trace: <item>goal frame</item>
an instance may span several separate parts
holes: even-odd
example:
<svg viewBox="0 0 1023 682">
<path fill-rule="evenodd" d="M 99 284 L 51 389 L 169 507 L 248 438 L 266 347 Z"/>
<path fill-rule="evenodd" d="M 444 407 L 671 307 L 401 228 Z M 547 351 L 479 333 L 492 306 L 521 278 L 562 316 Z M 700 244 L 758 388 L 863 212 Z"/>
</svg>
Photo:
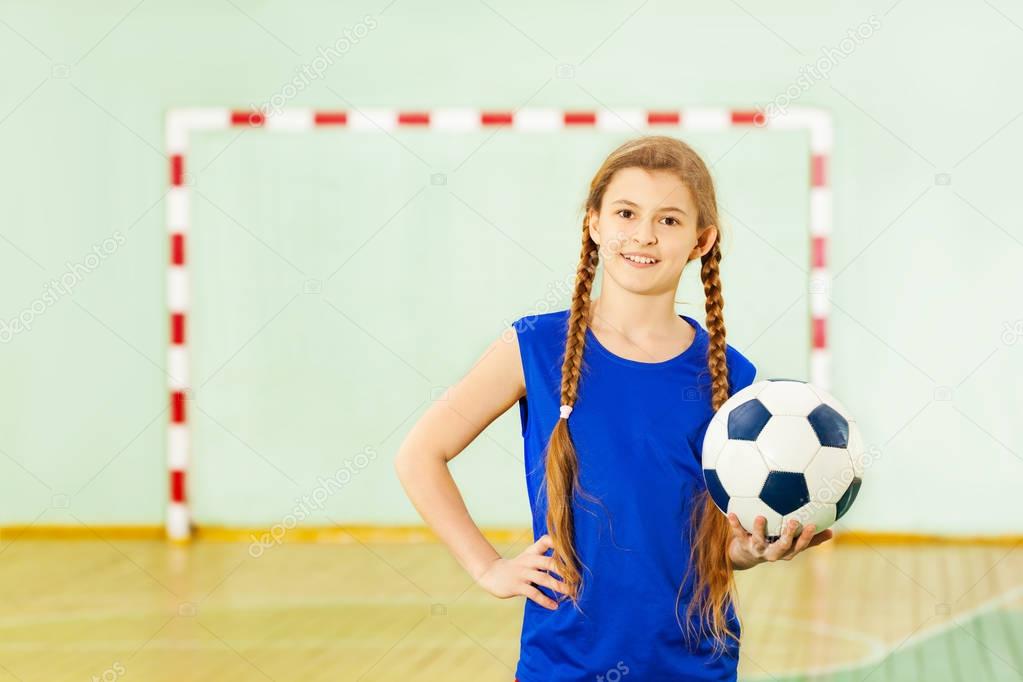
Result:
<svg viewBox="0 0 1023 682">
<path fill-rule="evenodd" d="M 422 110 L 321 110 L 292 108 L 269 113 L 225 108 L 183 108 L 168 110 L 165 121 L 166 147 L 170 168 L 166 208 L 169 251 L 167 262 L 167 304 L 170 330 L 167 363 L 170 415 L 167 423 L 166 450 L 169 481 L 169 497 L 165 520 L 166 537 L 175 541 L 189 541 L 193 532 L 187 493 L 187 474 L 191 458 L 191 434 L 187 405 L 189 390 L 189 350 L 186 331 L 190 300 L 187 250 L 190 227 L 190 192 L 186 169 L 190 137 L 198 133 L 244 127 L 294 133 L 322 129 L 375 133 L 415 129 L 457 134 L 504 127 L 514 132 L 548 134 L 585 130 L 650 133 L 717 132 L 736 129 L 801 130 L 809 133 L 810 165 L 809 237 L 810 241 L 809 295 L 810 339 L 809 375 L 811 383 L 830 390 L 830 359 L 827 337 L 830 283 L 826 256 L 833 215 L 829 165 L 834 140 L 831 115 L 822 109 L 795 107 L 770 115 L 757 108 L 700 107 L 679 109 L 577 110 L 537 109 L 503 110 L 454 109 Z"/>
</svg>

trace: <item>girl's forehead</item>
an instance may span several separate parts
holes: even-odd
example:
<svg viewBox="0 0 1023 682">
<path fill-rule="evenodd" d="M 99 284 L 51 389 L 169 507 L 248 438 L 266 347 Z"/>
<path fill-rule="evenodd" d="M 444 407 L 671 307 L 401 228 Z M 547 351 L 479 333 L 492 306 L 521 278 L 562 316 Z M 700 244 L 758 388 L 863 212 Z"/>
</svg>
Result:
<svg viewBox="0 0 1023 682">
<path fill-rule="evenodd" d="M 688 213 L 694 204 L 690 190 L 677 175 L 666 171 L 649 171 L 639 168 L 627 168 L 619 171 L 613 176 L 605 194 L 605 205 L 621 201 L 648 208 L 677 207 Z"/>
</svg>

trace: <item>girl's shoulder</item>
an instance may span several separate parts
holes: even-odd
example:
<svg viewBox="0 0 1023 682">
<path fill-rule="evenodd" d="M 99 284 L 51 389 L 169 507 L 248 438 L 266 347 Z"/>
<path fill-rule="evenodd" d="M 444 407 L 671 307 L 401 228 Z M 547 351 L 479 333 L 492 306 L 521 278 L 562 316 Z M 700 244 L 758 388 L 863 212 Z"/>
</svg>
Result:
<svg viewBox="0 0 1023 682">
<path fill-rule="evenodd" d="M 726 341 L 726 362 L 729 372 L 730 382 L 733 393 L 753 383 L 758 370 L 754 362 L 737 348 Z M 701 321 L 691 317 L 685 316 L 697 325 L 697 341 L 701 343 L 701 348 L 705 351 L 709 338 L 709 334 Z"/>
<path fill-rule="evenodd" d="M 562 309 L 560 310 L 550 311 L 541 313 L 535 312 L 524 315 L 518 318 L 512 322 L 512 326 L 521 333 L 537 330 L 544 331 L 549 331 L 559 329 L 564 329 L 567 333 L 567 325 L 570 309 Z"/>
<path fill-rule="evenodd" d="M 729 369 L 729 374 L 732 394 L 753 383 L 757 372 L 757 368 L 755 364 L 741 352 L 732 346 L 726 343 L 726 362 Z"/>
</svg>

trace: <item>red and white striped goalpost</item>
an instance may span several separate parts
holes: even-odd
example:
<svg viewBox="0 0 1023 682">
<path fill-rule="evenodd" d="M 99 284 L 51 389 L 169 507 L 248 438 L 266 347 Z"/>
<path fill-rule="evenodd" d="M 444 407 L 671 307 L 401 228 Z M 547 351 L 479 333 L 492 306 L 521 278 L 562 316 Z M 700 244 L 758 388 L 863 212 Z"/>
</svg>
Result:
<svg viewBox="0 0 1023 682">
<path fill-rule="evenodd" d="M 220 108 L 172 109 L 166 116 L 166 145 L 170 163 L 170 187 L 166 201 L 170 251 L 167 283 L 170 335 L 168 370 L 171 409 L 167 434 L 167 456 L 171 489 L 165 527 L 170 540 L 189 540 L 192 531 L 186 486 L 190 454 L 190 437 L 187 404 L 189 386 L 189 359 L 186 328 L 189 299 L 187 236 L 190 225 L 189 194 L 186 171 L 189 138 L 193 133 L 242 127 L 296 132 L 324 128 L 348 129 L 361 132 L 382 132 L 403 129 L 427 129 L 445 133 L 467 133 L 500 126 L 522 133 L 551 133 L 578 128 L 619 133 L 638 132 L 710 132 L 734 129 L 803 130 L 809 132 L 811 181 L 809 214 L 811 266 L 808 285 L 811 336 L 810 381 L 828 391 L 830 378 L 827 327 L 830 282 L 826 262 L 827 240 L 831 230 L 832 206 L 828 167 L 833 144 L 832 121 L 827 111 L 808 108 L 795 108 L 770 116 L 756 109 L 692 108 L 677 110 L 562 111 L 554 110 L 485 111 L 470 109 L 452 109 L 428 111 L 369 110 L 357 111 L 326 111 L 291 109 L 269 114 Z"/>
</svg>

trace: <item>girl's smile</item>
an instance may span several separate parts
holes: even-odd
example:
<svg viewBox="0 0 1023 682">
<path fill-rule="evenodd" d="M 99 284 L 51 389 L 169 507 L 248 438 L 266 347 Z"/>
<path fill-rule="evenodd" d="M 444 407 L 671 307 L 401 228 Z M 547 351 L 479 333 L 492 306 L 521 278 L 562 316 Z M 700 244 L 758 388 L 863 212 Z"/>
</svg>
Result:
<svg viewBox="0 0 1023 682">
<path fill-rule="evenodd" d="M 649 255 L 638 252 L 624 252 L 619 254 L 622 259 L 631 266 L 637 268 L 648 268 L 652 267 L 661 261 Z"/>
</svg>

